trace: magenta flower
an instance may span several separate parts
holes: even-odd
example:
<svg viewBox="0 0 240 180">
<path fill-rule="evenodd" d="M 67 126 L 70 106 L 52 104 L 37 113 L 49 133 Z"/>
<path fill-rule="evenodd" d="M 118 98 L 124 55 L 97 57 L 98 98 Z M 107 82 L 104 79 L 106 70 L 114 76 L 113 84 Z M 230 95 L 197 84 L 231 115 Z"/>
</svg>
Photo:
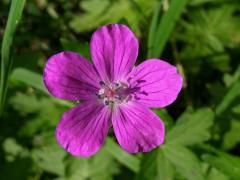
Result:
<svg viewBox="0 0 240 180">
<path fill-rule="evenodd" d="M 172 103 L 177 98 L 182 86 L 182 77 L 177 73 L 177 68 L 164 61 L 156 59 L 150 59 L 135 67 L 134 65 L 136 61 L 138 53 L 138 40 L 132 32 L 127 26 L 119 24 L 111 24 L 100 28 L 93 34 L 90 44 L 93 64 L 77 53 L 68 51 L 61 52 L 49 58 L 44 71 L 44 83 L 50 93 L 54 96 L 63 99 L 75 101 L 79 99 L 82 103 L 64 113 L 56 129 L 56 137 L 59 144 L 70 153 L 75 156 L 87 157 L 96 153 L 104 142 L 111 124 L 112 125 L 118 142 L 124 150 L 131 153 L 146 152 L 150 151 L 164 142 L 164 125 L 160 118 L 152 112 L 149 108 L 162 108 Z"/>
</svg>

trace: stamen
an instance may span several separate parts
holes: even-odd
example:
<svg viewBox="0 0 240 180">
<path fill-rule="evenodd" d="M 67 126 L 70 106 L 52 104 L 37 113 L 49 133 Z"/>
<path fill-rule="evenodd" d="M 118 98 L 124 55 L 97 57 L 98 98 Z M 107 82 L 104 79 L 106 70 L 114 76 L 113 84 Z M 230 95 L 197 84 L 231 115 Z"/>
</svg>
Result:
<svg viewBox="0 0 240 180">
<path fill-rule="evenodd" d="M 128 86 L 128 84 L 120 82 L 115 82 L 111 84 L 106 84 L 102 81 L 101 81 L 98 83 L 102 86 L 101 87 L 96 95 L 100 101 L 102 101 L 104 105 L 109 106 L 107 105 L 111 106 L 124 102 L 126 102 L 131 99 L 133 98 L 131 97 L 129 97 L 131 92 L 127 90 L 131 87 Z"/>
<path fill-rule="evenodd" d="M 103 101 L 105 105 L 109 105 L 109 100 L 106 98 L 105 97 Z"/>
<path fill-rule="evenodd" d="M 101 100 L 101 95 L 96 93 L 95 94 L 99 100 L 100 98 Z"/>
<path fill-rule="evenodd" d="M 119 88 L 120 87 L 120 83 L 114 83 L 115 88 Z"/>
<path fill-rule="evenodd" d="M 101 87 L 105 87 L 105 83 L 102 81 L 99 82 L 99 83 Z"/>
</svg>

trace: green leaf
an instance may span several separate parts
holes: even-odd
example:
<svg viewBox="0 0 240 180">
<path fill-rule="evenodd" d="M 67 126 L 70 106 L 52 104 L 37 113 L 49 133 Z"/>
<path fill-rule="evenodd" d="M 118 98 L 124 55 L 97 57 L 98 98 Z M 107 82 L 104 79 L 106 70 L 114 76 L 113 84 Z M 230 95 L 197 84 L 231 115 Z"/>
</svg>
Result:
<svg viewBox="0 0 240 180">
<path fill-rule="evenodd" d="M 240 114 L 240 104 L 235 105 L 237 106 L 232 107 L 231 112 L 235 113 L 236 114 Z"/>
<path fill-rule="evenodd" d="M 45 87 L 43 83 L 43 79 L 42 75 L 39 74 L 29 70 L 21 68 L 17 68 L 15 69 L 14 69 L 11 76 L 11 80 L 15 81 L 19 81 L 28 85 L 35 88 L 40 91 L 47 95 L 49 95 L 49 94 Z M 69 107 L 73 107 L 74 103 L 58 99 L 52 98 L 52 102 L 53 101 L 64 106 Z"/>
<path fill-rule="evenodd" d="M 156 33 L 158 26 L 160 14 L 161 14 L 162 0 L 157 4 L 157 7 L 155 9 L 151 22 L 149 31 L 148 40 L 148 58 L 152 58 L 151 57 L 153 53 L 153 51 L 152 53 L 154 47 L 153 46 L 155 43 Z"/>
<path fill-rule="evenodd" d="M 63 158 L 65 157 L 66 153 L 57 143 L 54 138 L 54 134 L 52 131 L 50 134 L 50 138 L 49 136 L 45 136 L 48 138 L 45 140 L 43 138 L 42 145 L 43 146 L 37 146 L 31 151 L 33 160 L 38 167 L 45 171 L 53 173 L 57 175 L 64 175 L 64 171 L 65 167 L 64 168 Z M 37 143 L 40 144 L 39 142 L 35 142 L 37 145 Z"/>
<path fill-rule="evenodd" d="M 168 144 L 162 146 L 162 149 L 165 155 L 171 162 L 175 166 L 177 171 L 181 174 L 187 179 L 192 180 L 192 179 L 197 180 L 203 180 L 205 179 L 198 159 L 194 153 L 189 149 L 183 146 Z"/>
<path fill-rule="evenodd" d="M 153 111 L 159 116 L 164 123 L 165 127 L 165 130 L 168 131 L 173 125 L 173 119 L 168 113 L 166 110 L 167 109 L 154 109 Z"/>
<path fill-rule="evenodd" d="M 11 75 L 11 79 L 14 80 L 20 81 L 37 89 L 42 91 L 43 92 L 48 94 L 47 90 L 46 89 L 43 84 L 42 75 L 36 73 L 26 69 L 21 68 L 17 68 L 15 69 L 14 69 Z"/>
<path fill-rule="evenodd" d="M 1 56 L 1 65 L 0 94 L 0 117 L 1 117 L 4 110 L 5 98 L 6 98 L 8 82 L 8 78 L 12 63 L 12 58 L 11 60 L 10 52 L 12 47 L 13 39 L 17 26 L 21 18 L 25 2 L 25 0 L 12 0 L 11 2 L 11 6 L 7 22 L 6 28 L 4 34 L 2 43 Z"/>
<path fill-rule="evenodd" d="M 113 179 L 113 175 L 115 175 L 119 173 L 119 168 L 117 163 L 114 159 L 114 157 L 110 156 L 108 151 L 106 151 L 106 148 L 102 148 L 93 159 L 91 162 L 91 179 L 94 180 L 106 180 Z M 101 164 L 101 166 L 98 165 Z"/>
<path fill-rule="evenodd" d="M 119 169 L 116 162 L 111 155 L 110 157 L 109 154 L 105 149 L 105 147 L 103 147 L 99 152 L 92 157 L 88 158 L 69 157 L 65 163 L 66 163 L 66 176 L 65 174 L 66 179 L 71 180 L 84 180 L 88 179 L 95 180 L 108 180 L 113 179 L 112 176 L 118 173 Z"/>
<path fill-rule="evenodd" d="M 214 168 L 211 168 L 211 170 L 208 175 L 208 178 L 206 179 L 211 180 L 230 180 L 230 176 L 229 178 L 228 176 L 224 174 L 220 171 Z"/>
<path fill-rule="evenodd" d="M 90 51 L 90 46 L 88 42 L 82 43 L 75 41 L 68 40 L 63 38 L 60 39 L 62 45 L 64 49 L 64 50 L 68 50 L 77 52 L 81 55 L 88 59 L 89 60 L 91 60 Z"/>
<path fill-rule="evenodd" d="M 207 108 L 203 108 L 198 110 L 193 113 L 184 113 L 177 121 L 176 125 L 167 133 L 166 138 L 166 142 L 169 144 L 191 145 L 202 143 L 210 138 L 209 128 L 213 125 L 214 115 L 211 109 Z"/>
<path fill-rule="evenodd" d="M 215 111 L 218 116 L 220 115 L 229 108 L 231 104 L 236 98 L 237 97 L 240 95 L 240 90 L 239 92 L 240 86 L 240 80 L 237 81 L 231 86 L 226 94 L 223 98 L 219 105 L 217 106 Z"/>
<path fill-rule="evenodd" d="M 239 66 L 236 71 L 235 71 L 233 75 L 232 75 L 225 73 L 223 77 L 223 80 L 226 86 L 229 87 L 240 79 L 240 66 Z"/>
<path fill-rule="evenodd" d="M 91 171 L 89 163 L 89 160 L 86 158 L 81 158 L 69 156 L 66 160 L 65 163 L 66 168 L 65 179 L 74 180 L 84 180 L 90 177 L 90 172 L 88 171 Z"/>
<path fill-rule="evenodd" d="M 22 114 L 34 113 L 40 111 L 43 106 L 44 108 L 43 104 L 42 99 L 38 99 L 35 95 L 31 94 L 27 95 L 22 93 L 17 93 L 15 96 L 11 97 L 10 101 L 9 99 L 10 105 L 11 103 L 14 108 L 14 109 L 18 111 Z M 47 103 L 45 104 L 44 102 L 44 105 L 47 105 Z"/>
<path fill-rule="evenodd" d="M 174 171 L 173 166 L 170 162 L 166 157 L 164 153 L 161 148 L 158 148 L 144 155 L 143 158 L 142 157 L 140 169 L 135 179 L 138 180 L 170 180 L 174 179 Z"/>
<path fill-rule="evenodd" d="M 223 140 L 223 148 L 226 149 L 230 149 L 234 148 L 237 144 L 238 143 L 240 142 L 240 138 L 239 134 L 240 130 L 240 121 L 238 120 L 234 120 L 234 119 L 230 121 L 231 125 L 230 124 L 230 129 L 229 131 L 225 133 Z"/>
<path fill-rule="evenodd" d="M 69 108 L 61 106 L 53 102 L 51 98 L 43 97 L 38 97 L 33 93 L 34 94 L 29 93 L 29 94 L 18 93 L 14 96 L 10 98 L 10 103 L 14 109 L 18 111 L 20 115 L 24 117 L 26 120 L 19 132 L 19 135 L 23 136 L 32 137 L 34 136 L 34 134 L 40 131 L 48 130 L 49 129 L 55 127 L 57 123 L 62 115 L 63 112 Z M 35 116 L 27 116 L 30 114 L 35 114 Z"/>
<path fill-rule="evenodd" d="M 185 71 L 191 72 L 195 74 L 199 72 L 203 68 L 210 65 L 212 67 L 204 70 L 204 72 L 211 71 L 214 69 L 223 72 L 229 71 L 231 67 L 231 57 L 229 53 L 225 50 L 225 47 L 230 46 L 234 44 L 239 44 L 238 40 L 240 36 L 238 29 L 239 29 L 239 23 L 233 23 L 237 17 L 233 14 L 236 10 L 236 6 L 232 4 L 233 5 L 218 2 L 218 6 L 214 8 L 200 8 L 196 11 L 188 11 L 186 20 L 181 20 L 180 22 L 183 29 L 175 34 L 176 39 L 178 39 L 184 44 L 179 53 L 179 58 L 184 65 Z"/>
<path fill-rule="evenodd" d="M 17 143 L 15 139 L 11 138 L 7 138 L 3 143 L 3 147 L 4 151 L 6 154 L 6 160 L 9 162 L 11 162 L 15 160 L 16 158 L 21 157 L 27 157 L 29 153 L 28 153 L 27 149 L 24 148 L 24 147 Z"/>
<path fill-rule="evenodd" d="M 125 166 L 127 167 L 134 172 L 138 172 L 139 168 L 140 160 L 136 157 L 126 152 L 122 149 L 119 146 L 119 145 L 114 142 L 111 138 L 107 138 L 105 146 L 107 151 L 116 159 Z"/>
<path fill-rule="evenodd" d="M 203 156 L 203 159 L 214 167 L 216 168 L 230 177 L 237 180 L 238 179 L 240 178 L 240 158 L 235 156 L 233 156 L 224 152 L 218 151 L 217 150 L 217 155 L 215 155 L 207 154 Z"/>
<path fill-rule="evenodd" d="M 149 44 L 149 47 L 152 47 L 152 50 L 148 53 L 148 57 L 159 57 L 164 49 L 164 48 L 175 25 L 180 16 L 184 9 L 188 1 L 189 0 L 180 0 L 182 1 L 176 0 L 171 0 L 170 3 L 169 7 L 163 15 L 158 26 L 154 25 L 155 29 L 156 27 L 155 31 L 151 30 L 151 33 L 149 38 L 152 39 L 151 37 L 155 37 L 155 41 L 150 41 L 154 44 Z M 156 23 L 156 20 L 153 20 L 153 23 Z M 156 15 L 155 14 L 153 18 L 155 18 Z M 153 36 L 152 32 L 155 32 Z M 160 11 L 160 8 L 159 10 L 156 11 Z M 151 28 L 153 26 L 152 24 Z"/>
<path fill-rule="evenodd" d="M 228 109 L 237 97 L 239 97 L 240 93 L 239 88 L 240 90 L 240 65 L 236 70 L 232 76 L 228 75 L 227 77 L 225 74 L 224 79 L 224 80 L 227 86 L 229 87 L 227 92 L 219 104 L 217 105 L 216 110 L 215 109 L 217 115 L 219 116 Z"/>
<path fill-rule="evenodd" d="M 83 9 L 85 13 L 80 14 L 73 17 L 73 18 L 70 22 L 70 26 L 74 31 L 79 32 L 89 31 L 102 25 L 121 21 L 122 19 L 126 19 L 131 28 L 137 33 L 139 28 L 140 23 L 144 18 L 145 16 L 149 15 L 152 11 L 153 7 L 156 5 L 157 1 L 155 0 L 147 0 L 149 1 L 141 0 L 135 0 L 134 3 L 130 1 L 121 0 L 115 1 L 107 0 L 103 1 L 99 0 L 94 0 L 90 1 L 81 1 L 80 4 L 81 8 Z M 137 4 L 137 7 L 133 7 L 133 4 Z M 139 13 L 139 11 L 145 13 Z"/>
</svg>

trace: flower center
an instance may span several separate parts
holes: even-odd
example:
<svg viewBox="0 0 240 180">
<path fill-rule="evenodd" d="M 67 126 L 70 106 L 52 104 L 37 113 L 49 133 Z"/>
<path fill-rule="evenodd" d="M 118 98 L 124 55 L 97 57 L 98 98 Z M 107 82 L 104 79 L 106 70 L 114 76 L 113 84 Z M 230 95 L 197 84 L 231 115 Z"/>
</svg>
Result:
<svg viewBox="0 0 240 180">
<path fill-rule="evenodd" d="M 128 92 L 129 88 L 127 84 L 120 82 L 118 82 L 107 85 L 103 82 L 102 81 L 100 82 L 101 88 L 98 92 L 97 95 L 98 99 L 104 101 L 102 102 L 106 105 L 109 105 L 114 106 L 112 105 L 118 104 L 124 102 L 126 102 L 131 99 L 131 95 L 129 95 L 130 93 Z"/>
</svg>

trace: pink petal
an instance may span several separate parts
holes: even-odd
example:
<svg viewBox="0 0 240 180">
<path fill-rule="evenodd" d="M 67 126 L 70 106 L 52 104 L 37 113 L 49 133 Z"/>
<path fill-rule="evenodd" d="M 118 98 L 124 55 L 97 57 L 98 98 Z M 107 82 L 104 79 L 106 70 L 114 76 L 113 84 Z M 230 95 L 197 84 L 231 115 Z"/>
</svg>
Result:
<svg viewBox="0 0 240 180">
<path fill-rule="evenodd" d="M 90 156 L 96 153 L 100 148 L 103 143 L 105 138 L 107 135 L 111 120 L 110 119 L 111 113 L 107 106 L 103 106 L 102 104 L 98 104 L 90 102 L 85 102 L 77 106 L 64 113 L 57 127 L 56 132 L 56 137 L 60 145 L 70 153 L 75 156 L 86 157 Z"/>
<path fill-rule="evenodd" d="M 183 79 L 181 75 L 177 72 L 177 68 L 164 61 L 156 59 L 151 59 L 145 61 L 138 66 L 133 70 L 129 76 L 131 86 L 138 90 L 135 93 L 135 100 L 144 105 L 148 107 L 154 108 L 158 108 L 167 106 L 175 101 L 182 87 Z"/>
<path fill-rule="evenodd" d="M 134 65 L 137 58 L 138 52 L 138 41 L 133 33 L 127 26 L 119 24 L 109 24 L 111 25 L 104 26 L 95 31 L 92 37 L 90 45 L 91 49 L 91 53 L 94 64 L 102 78 L 106 82 L 111 82 L 124 79 L 123 78 L 130 72 Z"/>
<path fill-rule="evenodd" d="M 127 104 L 120 104 L 113 112 L 112 122 L 115 134 L 119 143 L 124 150 L 131 153 L 148 152 L 155 148 L 164 142 L 164 125 L 160 118 L 147 108 L 139 104 L 131 102 Z"/>
<path fill-rule="evenodd" d="M 49 59 L 44 70 L 44 82 L 46 87 L 51 94 L 59 98 L 70 100 L 88 100 L 92 98 L 99 89 L 99 85 L 100 79 L 95 70 L 93 65 L 88 61 L 78 54 L 73 52 L 68 51 L 64 51 L 54 55 L 51 57 Z"/>
</svg>

